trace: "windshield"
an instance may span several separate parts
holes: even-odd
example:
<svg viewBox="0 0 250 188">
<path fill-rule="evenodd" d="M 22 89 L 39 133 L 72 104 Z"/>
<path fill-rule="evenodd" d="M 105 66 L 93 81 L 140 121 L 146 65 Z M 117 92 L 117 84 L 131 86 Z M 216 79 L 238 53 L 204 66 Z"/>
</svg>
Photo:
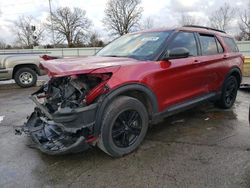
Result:
<svg viewBox="0 0 250 188">
<path fill-rule="evenodd" d="M 158 51 L 164 43 L 169 35 L 171 31 L 165 31 L 163 32 L 152 32 L 140 33 L 128 34 L 121 37 L 117 39 L 105 47 L 96 54 L 98 56 L 123 57 L 129 57 L 141 60 L 153 60 L 156 55 L 157 55 Z"/>
</svg>

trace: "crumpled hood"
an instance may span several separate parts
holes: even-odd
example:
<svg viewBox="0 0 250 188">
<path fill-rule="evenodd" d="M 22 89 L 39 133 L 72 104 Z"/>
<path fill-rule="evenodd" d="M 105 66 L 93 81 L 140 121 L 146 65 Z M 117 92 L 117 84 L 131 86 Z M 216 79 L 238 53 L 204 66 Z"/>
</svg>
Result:
<svg viewBox="0 0 250 188">
<path fill-rule="evenodd" d="M 112 72 L 117 69 L 117 67 L 134 64 L 141 63 L 141 61 L 129 58 L 113 57 L 112 57 L 111 57 L 89 56 L 91 57 L 73 58 L 58 59 L 47 61 L 42 61 L 41 64 L 41 68 L 47 71 L 48 75 L 54 77 L 58 77 L 72 75 L 89 73 L 97 70 L 105 72 Z"/>
</svg>

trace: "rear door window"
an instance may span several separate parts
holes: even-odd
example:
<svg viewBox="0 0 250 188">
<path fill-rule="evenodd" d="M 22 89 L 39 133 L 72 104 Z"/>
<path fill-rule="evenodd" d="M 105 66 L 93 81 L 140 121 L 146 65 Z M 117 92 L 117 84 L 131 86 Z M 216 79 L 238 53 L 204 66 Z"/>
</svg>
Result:
<svg viewBox="0 0 250 188">
<path fill-rule="evenodd" d="M 212 35 L 199 34 L 200 42 L 202 51 L 202 55 L 214 55 L 219 53 L 219 49 L 218 49 L 216 40 L 218 40 Z M 220 51 L 222 50 L 223 52 L 223 48 L 220 46 L 222 49 L 220 49 Z M 217 44 L 220 45 L 220 44 L 221 43 Z"/>
<path fill-rule="evenodd" d="M 239 50 L 233 38 L 225 37 L 223 37 L 226 44 L 229 49 L 230 52 L 239 52 Z"/>
<path fill-rule="evenodd" d="M 197 44 L 195 38 L 194 33 L 190 32 L 179 32 L 171 42 L 168 48 L 168 50 L 170 50 L 176 48 L 183 47 L 189 50 L 190 54 L 190 56 L 197 56 L 198 53 L 197 48 Z"/>
</svg>

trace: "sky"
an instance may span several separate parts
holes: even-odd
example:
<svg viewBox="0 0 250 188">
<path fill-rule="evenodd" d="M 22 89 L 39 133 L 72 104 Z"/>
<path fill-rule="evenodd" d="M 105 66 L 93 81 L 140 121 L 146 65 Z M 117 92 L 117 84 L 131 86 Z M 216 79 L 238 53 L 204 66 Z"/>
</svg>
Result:
<svg viewBox="0 0 250 188">
<path fill-rule="evenodd" d="M 180 18 L 181 12 L 195 17 L 201 24 L 208 22 L 209 15 L 225 3 L 228 3 L 238 11 L 243 10 L 250 0 L 236 0 L 232 1 L 228 0 L 210 0 L 206 1 L 202 0 L 141 0 L 141 6 L 144 10 L 142 14 L 143 15 L 142 20 L 150 17 L 154 22 L 154 27 L 172 27 L 177 25 Z M 45 21 L 49 14 L 49 0 L 0 0 L 0 41 L 3 41 L 7 43 L 11 43 L 15 41 L 14 37 L 11 31 L 14 26 L 14 21 L 18 19 L 21 15 L 28 16 L 32 16 L 39 21 Z M 86 10 L 86 15 L 92 22 L 92 30 L 97 31 L 104 41 L 108 36 L 108 32 L 105 28 L 102 22 L 104 15 L 104 11 L 107 0 L 51 0 L 52 10 L 54 10 L 59 7 L 63 7 L 67 6 L 71 8 L 78 7 Z M 237 32 L 237 21 L 235 20 L 230 24 L 233 32 Z"/>
</svg>

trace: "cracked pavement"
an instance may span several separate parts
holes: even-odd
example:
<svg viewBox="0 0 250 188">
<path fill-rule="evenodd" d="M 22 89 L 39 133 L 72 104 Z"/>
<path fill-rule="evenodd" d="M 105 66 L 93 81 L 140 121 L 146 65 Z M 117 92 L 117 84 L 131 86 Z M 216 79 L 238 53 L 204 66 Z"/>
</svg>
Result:
<svg viewBox="0 0 250 188">
<path fill-rule="evenodd" d="M 61 187 L 157 187 L 195 187 L 199 188 L 206 187 L 230 187 L 234 188 L 241 187 L 250 187 L 250 129 L 248 121 L 248 112 L 250 100 L 250 93 L 239 91 L 237 101 L 233 108 L 229 110 L 221 110 L 213 106 L 213 104 L 205 104 L 177 115 L 168 118 L 164 121 L 150 128 L 144 142 L 134 153 L 119 159 L 113 159 L 97 148 L 93 148 L 83 153 L 61 156 L 50 156 L 43 154 L 39 151 L 28 146 L 26 136 L 14 136 L 14 127 L 21 125 L 25 120 L 26 116 L 30 114 L 34 107 L 32 101 L 28 99 L 28 95 L 33 92 L 36 88 L 24 89 L 0 90 L 0 116 L 2 120 L 0 123 L 0 187 Z M 250 77 L 244 80 L 250 83 Z"/>
</svg>

